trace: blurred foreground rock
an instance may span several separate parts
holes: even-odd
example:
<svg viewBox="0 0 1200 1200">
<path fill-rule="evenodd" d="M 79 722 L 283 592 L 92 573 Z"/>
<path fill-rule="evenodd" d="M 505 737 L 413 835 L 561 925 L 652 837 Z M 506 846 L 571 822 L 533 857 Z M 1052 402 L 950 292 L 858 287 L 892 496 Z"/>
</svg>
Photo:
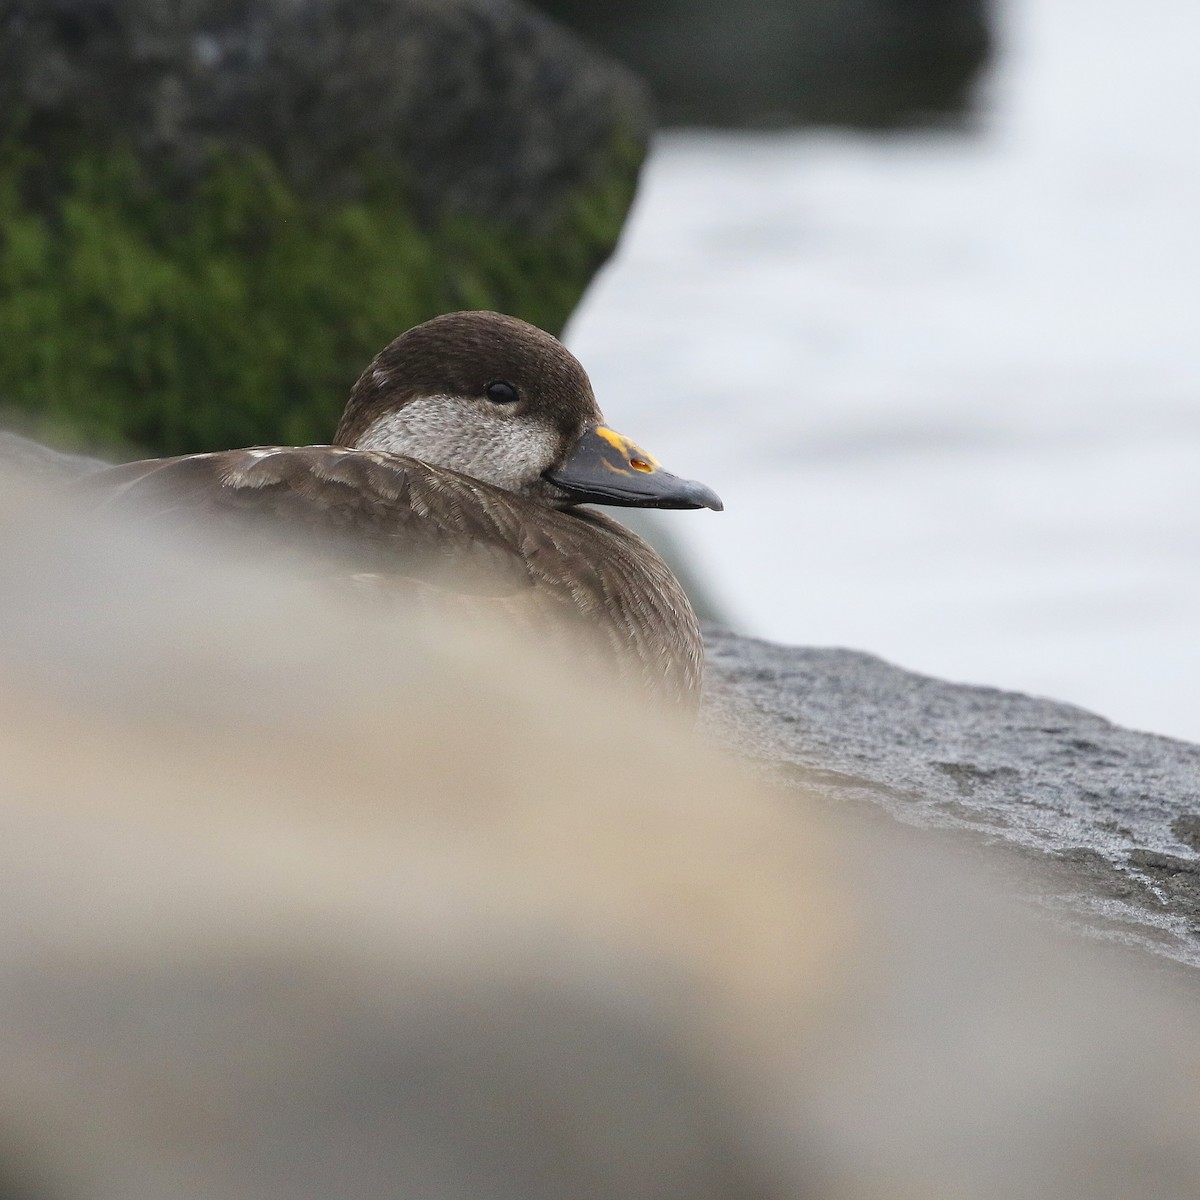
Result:
<svg viewBox="0 0 1200 1200">
<path fill-rule="evenodd" d="M 962 115 L 969 105 L 971 87 L 987 57 L 989 47 L 988 6 L 985 0 L 749 0 L 735 5 L 716 0 L 612 0 L 602 5 L 580 0 L 539 0 L 539 7 L 577 29 L 640 72 L 649 81 L 667 123 L 717 126 L 822 124 L 840 126 L 897 127 Z"/>
<path fill-rule="evenodd" d="M 21 1200 L 324 1200 L 413 1195 L 428 1200 L 1012 1200 L 1193 1200 L 1200 1191 L 1200 1040 L 1194 979 L 1155 979 L 1127 956 L 1037 927 L 948 853 L 895 826 L 833 818 L 813 792 L 770 792 L 659 716 L 491 634 L 366 608 L 238 561 L 226 546 L 156 541 L 139 529 L 64 510 L 11 469 L 0 478 L 0 1048 L 0 1193 Z"/>
<path fill-rule="evenodd" d="M 1121 728 L 1080 708 L 995 689 L 958 685 L 905 671 L 870 655 L 847 650 L 786 647 L 748 638 L 709 623 L 704 725 L 730 750 L 760 766 L 769 778 L 822 797 L 832 806 L 884 813 L 906 825 L 951 832 L 962 847 L 1001 867 L 1013 856 L 1038 870 L 1021 878 L 1030 885 L 1029 899 L 1053 913 L 1056 921 L 1098 936 L 1139 945 L 1157 955 L 1200 967 L 1200 746 Z M 99 459 L 65 454 L 16 434 L 0 432 L 0 478 L 14 474 L 51 488 L 106 465 Z M 668 528 L 633 511 L 629 523 L 666 553 L 703 614 L 712 611 L 702 581 L 694 578 Z"/>
<path fill-rule="evenodd" d="M 0 430 L 0 481 L 21 480 L 36 487 L 51 488 L 59 484 L 64 484 L 111 465 L 104 460 L 89 456 L 64 453 L 31 439 L 9 431 Z"/>
<path fill-rule="evenodd" d="M 950 831 L 985 864 L 1014 855 L 1041 868 L 1030 899 L 1054 912 L 1056 919 L 1098 936 L 1136 944 L 1158 954 L 1200 967 L 1200 746 L 1122 728 L 1080 708 L 994 689 L 958 685 L 908 672 L 872 656 L 847 650 L 786 647 L 749 639 L 712 625 L 705 630 L 708 646 L 707 704 L 710 729 L 736 752 L 761 764 L 769 776 L 819 794 L 833 805 L 881 810 L 907 825 Z"/>
<path fill-rule="evenodd" d="M 6 0 L 0 7 L 0 324 L 6 336 L 0 363 L 0 402 L 31 414 L 53 437 L 166 452 L 326 440 L 361 366 L 397 333 L 441 311 L 496 307 L 557 331 L 616 242 L 634 189 L 650 126 L 645 90 L 633 76 L 517 0 L 193 0 Z"/>
</svg>

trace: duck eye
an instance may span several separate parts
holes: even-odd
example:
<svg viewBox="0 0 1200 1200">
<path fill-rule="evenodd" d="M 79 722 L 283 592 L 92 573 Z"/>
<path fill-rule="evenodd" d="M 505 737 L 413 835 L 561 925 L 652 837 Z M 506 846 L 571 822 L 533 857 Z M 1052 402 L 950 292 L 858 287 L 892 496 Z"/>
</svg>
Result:
<svg viewBox="0 0 1200 1200">
<path fill-rule="evenodd" d="M 487 397 L 492 402 L 498 404 L 512 404 L 518 399 L 517 389 L 505 381 L 494 381 L 485 388 Z"/>
</svg>

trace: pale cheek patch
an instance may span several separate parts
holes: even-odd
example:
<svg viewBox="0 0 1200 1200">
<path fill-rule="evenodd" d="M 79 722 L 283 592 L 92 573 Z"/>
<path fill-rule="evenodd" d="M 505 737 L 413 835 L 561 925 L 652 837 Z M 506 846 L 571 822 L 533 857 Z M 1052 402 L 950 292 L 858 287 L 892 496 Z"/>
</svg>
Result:
<svg viewBox="0 0 1200 1200">
<path fill-rule="evenodd" d="M 483 411 L 458 397 L 439 395 L 415 399 L 399 410 L 376 419 L 357 442 L 357 448 L 410 456 L 432 465 L 443 466 L 508 490 L 518 491 L 535 484 L 554 461 L 559 444 L 555 434 L 540 424 L 508 415 Z"/>
</svg>

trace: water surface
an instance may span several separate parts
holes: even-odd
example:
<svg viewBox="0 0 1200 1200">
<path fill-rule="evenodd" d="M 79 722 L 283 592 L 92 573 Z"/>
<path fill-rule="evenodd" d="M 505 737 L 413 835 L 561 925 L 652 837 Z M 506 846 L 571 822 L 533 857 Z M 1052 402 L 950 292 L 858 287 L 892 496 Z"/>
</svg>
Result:
<svg viewBox="0 0 1200 1200">
<path fill-rule="evenodd" d="M 867 649 L 915 670 L 1075 701 L 1125 724 L 1200 741 L 1200 72 L 1193 68 L 1200 18 L 1196 0 L 1013 0 L 1001 8 L 999 60 L 983 91 L 975 130 L 880 137 L 826 131 L 749 135 L 674 133 L 660 138 L 620 252 L 590 292 L 567 337 L 590 370 L 608 417 L 680 472 L 710 482 L 726 499 L 727 513 L 669 516 L 733 623 L 743 631 L 790 643 Z"/>
</svg>

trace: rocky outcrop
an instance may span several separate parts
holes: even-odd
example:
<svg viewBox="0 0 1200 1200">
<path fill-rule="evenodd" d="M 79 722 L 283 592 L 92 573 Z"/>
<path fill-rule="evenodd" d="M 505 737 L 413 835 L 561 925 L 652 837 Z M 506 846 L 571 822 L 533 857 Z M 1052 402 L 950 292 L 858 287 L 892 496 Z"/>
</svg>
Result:
<svg viewBox="0 0 1200 1200">
<path fill-rule="evenodd" d="M 772 794 L 651 712 L 472 617 L 469 627 L 398 618 L 400 610 L 290 583 L 215 541 L 206 550 L 107 515 L 28 503 L 37 484 L 0 472 L 0 1194 L 7 1200 L 282 1200 L 384 1197 L 491 1200 L 1196 1200 L 1200 1166 L 1196 971 L 1146 971 L 1146 959 L 1040 929 L 960 863 L 892 823 L 831 820 L 805 794 Z M 743 641 L 726 646 L 765 693 L 784 685 L 807 720 L 796 746 L 772 748 L 779 766 L 809 743 L 870 742 L 839 710 L 938 742 L 954 703 L 934 681 L 889 681 L 834 657 L 830 677 L 786 668 L 792 653 Z M 715 672 L 732 687 L 731 662 L 714 639 Z M 851 803 L 844 779 L 827 802 Z"/>
<path fill-rule="evenodd" d="M 930 832 L 951 843 L 983 872 L 1004 876 L 1015 861 L 1024 897 L 1063 923 L 1094 936 L 1127 943 L 1180 963 L 1200 967 L 1200 746 L 1121 728 L 1094 714 L 1062 703 L 993 689 L 955 684 L 909 672 L 868 654 L 841 649 L 786 647 L 742 636 L 711 623 L 705 629 L 708 653 L 703 731 L 778 784 L 820 796 L 834 810 L 852 809 Z M 0 479 L 13 474 L 54 487 L 106 465 L 97 459 L 64 454 L 14 434 L 0 433 Z"/>
<path fill-rule="evenodd" d="M 341 199 L 363 196 L 378 171 L 400 174 L 424 217 L 470 213 L 536 231 L 546 229 L 579 191 L 605 178 L 612 141 L 621 135 L 643 138 L 649 129 L 643 88 L 630 73 L 599 57 L 551 21 L 515 2 L 388 0 L 258 0 L 251 4 L 214 0 L 164 6 L 159 0 L 11 0 L 0 20 L 0 122 L 39 145 L 74 151 L 83 140 L 132 145 L 137 153 L 192 179 L 204 173 L 213 145 L 264 154 L 305 195 Z"/>
<path fill-rule="evenodd" d="M 103 460 L 88 456 L 63 453 L 17 434 L 0 430 L 0 477 L 14 476 L 50 487 L 67 483 L 110 465 Z"/>
<path fill-rule="evenodd" d="M 814 790 L 832 804 L 874 808 L 907 825 L 946 831 L 987 864 L 1015 854 L 1034 866 L 1040 889 L 1031 899 L 1088 933 L 1137 944 L 1182 962 L 1200 966 L 1200 746 L 1124 729 L 1077 707 L 994 689 L 958 685 L 904 671 L 870 655 L 847 650 L 782 647 L 708 627 L 708 729 L 737 753 L 758 762 L 774 780 Z"/>
<path fill-rule="evenodd" d="M 0 396 L 50 429 L 72 429 L 85 438 L 170 453 L 260 442 L 325 441 L 360 366 L 405 327 L 455 308 L 498 308 L 557 331 L 616 242 L 635 184 L 650 125 L 646 92 L 635 78 L 517 0 L 207 0 L 165 5 L 156 0 L 11 0 L 0 11 L 0 325 L 16 332 L 0 365 Z"/>
<path fill-rule="evenodd" d="M 584 33 L 637 70 L 651 83 L 665 121 L 713 126 L 814 124 L 893 127 L 952 117 L 967 108 L 973 81 L 987 58 L 989 43 L 987 0 L 750 0 L 736 5 L 714 0 L 621 0 L 603 5 L 569 0 L 539 0 L 540 7 Z"/>
</svg>

